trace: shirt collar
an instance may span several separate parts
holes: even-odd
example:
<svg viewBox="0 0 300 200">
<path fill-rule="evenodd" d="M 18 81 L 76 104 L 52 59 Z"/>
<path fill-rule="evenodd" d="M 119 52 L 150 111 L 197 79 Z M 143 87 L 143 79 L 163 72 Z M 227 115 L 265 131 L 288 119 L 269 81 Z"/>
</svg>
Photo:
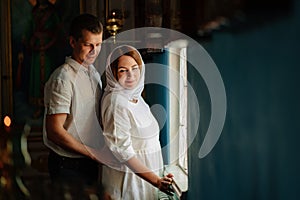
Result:
<svg viewBox="0 0 300 200">
<path fill-rule="evenodd" d="M 65 58 L 65 62 L 71 66 L 76 72 L 78 71 L 82 71 L 87 72 L 90 71 L 85 67 L 80 64 L 70 56 Z M 94 68 L 91 64 L 89 67 L 89 68 L 93 69 Z"/>
</svg>

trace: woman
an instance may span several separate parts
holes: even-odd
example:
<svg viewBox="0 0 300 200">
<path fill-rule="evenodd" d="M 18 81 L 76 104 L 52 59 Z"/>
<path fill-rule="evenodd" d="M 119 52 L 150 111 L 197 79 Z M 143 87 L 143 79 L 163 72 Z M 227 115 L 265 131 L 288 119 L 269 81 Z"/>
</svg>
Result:
<svg viewBox="0 0 300 200">
<path fill-rule="evenodd" d="M 114 155 L 121 163 L 119 166 L 114 165 L 104 166 L 103 171 L 102 182 L 105 189 L 112 199 L 137 199 L 150 200 L 157 199 L 158 189 L 169 194 L 171 191 L 170 187 L 173 175 L 169 174 L 161 179 L 163 163 L 159 138 L 159 127 L 147 104 L 141 96 L 144 86 L 145 66 L 139 53 L 136 49 L 130 46 L 124 45 L 114 49 L 107 59 L 106 76 L 107 84 L 102 101 L 102 119 L 104 131 L 103 132 L 105 139 L 107 145 Z"/>
</svg>

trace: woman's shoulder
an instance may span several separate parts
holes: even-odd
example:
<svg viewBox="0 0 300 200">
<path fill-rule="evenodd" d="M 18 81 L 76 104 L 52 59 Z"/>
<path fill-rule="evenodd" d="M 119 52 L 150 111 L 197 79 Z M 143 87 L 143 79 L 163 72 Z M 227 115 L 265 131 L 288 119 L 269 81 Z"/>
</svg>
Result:
<svg viewBox="0 0 300 200">
<path fill-rule="evenodd" d="M 103 105 L 107 107 L 114 107 L 123 108 L 125 108 L 123 109 L 128 108 L 129 102 L 129 101 L 125 96 L 115 93 L 112 93 L 114 92 L 108 94 L 103 98 L 102 103 Z"/>
<path fill-rule="evenodd" d="M 123 119 L 128 119 L 129 116 L 131 116 L 131 109 L 128 103 L 129 102 L 124 96 L 116 94 L 111 93 L 107 95 L 102 99 L 101 111 L 102 115 L 105 119 L 108 119 L 112 117 L 112 116 L 116 117 L 120 117 L 119 119 L 125 120 Z"/>
</svg>

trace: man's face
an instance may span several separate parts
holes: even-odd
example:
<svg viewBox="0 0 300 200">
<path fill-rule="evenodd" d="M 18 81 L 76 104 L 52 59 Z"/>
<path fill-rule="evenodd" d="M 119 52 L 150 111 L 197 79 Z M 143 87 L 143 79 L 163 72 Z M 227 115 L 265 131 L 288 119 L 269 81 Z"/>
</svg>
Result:
<svg viewBox="0 0 300 200">
<path fill-rule="evenodd" d="M 82 37 L 77 40 L 74 39 L 76 38 L 71 37 L 70 40 L 70 44 L 73 49 L 73 53 L 72 56 L 74 60 L 86 67 L 91 64 L 93 64 L 99 54 L 101 49 L 102 39 L 102 33 L 98 34 L 95 34 L 87 30 L 82 30 Z"/>
</svg>

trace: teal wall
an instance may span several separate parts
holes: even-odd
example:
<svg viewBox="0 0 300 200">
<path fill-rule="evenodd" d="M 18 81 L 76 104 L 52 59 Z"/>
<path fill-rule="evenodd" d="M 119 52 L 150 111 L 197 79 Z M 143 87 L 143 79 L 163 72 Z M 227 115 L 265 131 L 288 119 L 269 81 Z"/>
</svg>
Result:
<svg viewBox="0 0 300 200">
<path fill-rule="evenodd" d="M 145 77 L 145 82 L 146 82 L 144 90 L 144 96 L 145 100 L 149 105 L 154 116 L 157 120 L 159 124 L 160 128 L 160 141 L 162 149 L 163 159 L 165 164 L 170 164 L 170 155 L 169 149 L 164 147 L 169 144 L 169 134 L 166 134 L 170 131 L 169 124 L 169 120 L 167 112 L 169 109 L 168 101 L 169 103 L 168 86 L 168 59 L 169 59 L 167 49 L 162 52 L 158 53 L 147 53 L 147 57 L 143 58 L 146 66 Z M 162 107 L 157 107 L 158 110 L 154 109 L 154 111 L 152 106 L 156 105 L 160 105 Z"/>
<path fill-rule="evenodd" d="M 224 81 L 227 98 L 227 113 L 225 125 L 221 136 L 213 150 L 205 158 L 199 159 L 198 154 L 206 130 L 209 123 L 210 113 L 210 101 L 206 87 L 201 77 L 190 64 L 188 68 L 188 80 L 196 92 L 200 106 L 201 117 L 198 132 L 189 149 L 189 182 L 188 199 L 219 200 L 255 200 L 260 199 L 285 200 L 300 199 L 300 158 L 299 153 L 300 129 L 299 125 L 300 103 L 300 78 L 300 3 L 295 1 L 293 8 L 288 14 L 269 21 L 264 18 L 253 22 L 252 26 L 244 30 L 226 30 L 214 33 L 212 39 L 208 41 L 199 41 L 208 52 L 218 67 Z M 193 108 L 189 107 L 190 117 Z M 191 122 L 193 125 L 193 118 L 190 118 Z"/>
</svg>

